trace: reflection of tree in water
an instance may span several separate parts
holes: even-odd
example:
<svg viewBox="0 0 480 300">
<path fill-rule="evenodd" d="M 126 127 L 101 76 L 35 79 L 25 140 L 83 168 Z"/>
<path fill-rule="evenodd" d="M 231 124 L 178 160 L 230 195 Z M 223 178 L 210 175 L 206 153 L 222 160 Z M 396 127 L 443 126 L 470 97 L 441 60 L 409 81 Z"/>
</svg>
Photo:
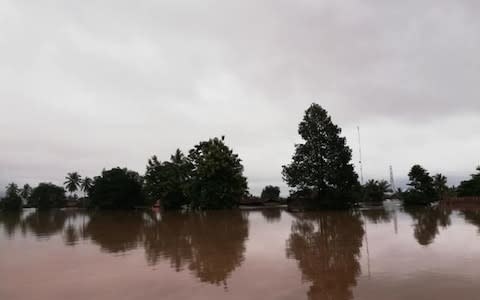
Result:
<svg viewBox="0 0 480 300">
<path fill-rule="evenodd" d="M 172 267 L 177 271 L 181 271 L 191 256 L 191 240 L 188 233 L 189 219 L 189 215 L 185 213 L 175 212 L 170 212 L 162 215 L 160 221 L 153 214 L 148 214 L 149 218 L 146 224 L 144 245 L 146 254 L 147 261 L 153 265 L 158 263 L 163 258 L 169 259 Z"/>
<path fill-rule="evenodd" d="M 298 215 L 297 219 L 293 221 L 291 234 L 287 244 L 287 257 L 296 259 L 305 280 L 312 282 L 308 295 L 309 299 L 353 299 L 351 288 L 356 285 L 356 279 L 361 271 L 359 262 L 360 250 L 364 233 L 363 225 L 359 213 L 351 211 L 343 212 L 311 213 Z"/>
<path fill-rule="evenodd" d="M 248 236 L 248 219 L 239 211 L 220 212 L 219 210 L 186 214 L 178 213 L 165 213 L 158 222 L 152 221 L 145 232 L 145 247 L 147 259 L 151 263 L 156 263 L 160 257 L 168 258 L 171 264 L 177 271 L 186 267 L 202 281 L 215 284 L 226 283 L 226 280 L 230 275 L 242 262 L 244 258 L 245 242 Z"/>
<path fill-rule="evenodd" d="M 22 214 L 0 213 L 0 224 L 8 235 L 13 235 L 17 228 L 23 228 L 34 235 L 43 237 L 57 234 L 61 235 L 65 244 L 69 246 L 75 246 L 80 238 L 87 239 L 100 246 L 102 250 L 112 253 L 123 253 L 144 244 L 147 261 L 151 264 L 157 264 L 160 260 L 167 259 L 176 272 L 186 268 L 202 281 L 218 285 L 222 283 L 226 284 L 226 280 L 231 274 L 244 260 L 245 242 L 248 237 L 248 219 L 245 213 L 238 211 L 214 211 L 190 213 L 177 213 L 173 212 L 165 213 L 158 217 L 151 212 L 102 211 L 92 212 L 78 212 L 66 210 L 54 210 L 50 211 L 34 211 L 22 218 Z"/>
<path fill-rule="evenodd" d="M 444 228 L 448 227 L 451 223 L 450 214 L 451 216 L 451 210 L 446 209 L 436 206 L 438 207 L 405 207 L 403 210 L 411 216 L 414 222 L 414 235 L 419 244 L 426 246 L 432 243 L 439 232 L 439 226 Z"/>
<path fill-rule="evenodd" d="M 35 235 L 41 237 L 48 237 L 61 231 L 64 227 L 65 223 L 67 219 L 67 213 L 63 210 L 52 210 L 50 211 L 36 211 L 28 215 L 25 219 L 25 223 L 28 230 Z"/>
<path fill-rule="evenodd" d="M 3 211 L 5 212 L 0 212 L 0 224 L 4 229 L 6 236 L 10 238 L 14 235 L 17 229 L 20 228 L 23 223 L 22 220 L 22 212 L 20 211 Z"/>
<path fill-rule="evenodd" d="M 279 222 L 281 218 L 281 209 L 279 208 L 263 208 L 261 211 L 262 215 L 265 219 L 267 222 L 271 223 L 275 222 Z"/>
<path fill-rule="evenodd" d="M 465 218 L 466 222 L 467 222 L 478 227 L 478 228 L 480 232 L 480 210 L 476 209 L 469 209 L 467 210 L 463 210 L 459 213 Z"/>
<path fill-rule="evenodd" d="M 66 245 L 71 246 L 75 245 L 79 239 L 79 233 L 77 230 L 76 226 L 72 224 L 68 224 L 65 229 L 64 232 L 64 240 Z"/>
<path fill-rule="evenodd" d="M 380 208 L 374 208 L 370 209 L 362 210 L 362 215 L 369 221 L 375 224 L 391 222 L 392 218 L 392 217 L 391 213 L 381 206 Z"/>
<path fill-rule="evenodd" d="M 141 240 L 142 229 L 144 220 L 141 212 L 132 211 L 128 212 L 124 211 L 112 211 L 107 213 L 99 212 L 93 213 L 90 215 L 90 219 L 86 226 L 84 234 L 90 238 L 95 243 L 101 246 L 102 250 L 113 253 L 125 252 L 132 249 L 136 248 Z"/>
</svg>

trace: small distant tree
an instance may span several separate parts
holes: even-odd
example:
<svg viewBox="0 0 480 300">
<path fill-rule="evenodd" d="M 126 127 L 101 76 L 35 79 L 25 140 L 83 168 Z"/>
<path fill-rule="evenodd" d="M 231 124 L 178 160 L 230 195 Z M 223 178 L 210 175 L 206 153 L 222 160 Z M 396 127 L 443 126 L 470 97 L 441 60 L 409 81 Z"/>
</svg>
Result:
<svg viewBox="0 0 480 300">
<path fill-rule="evenodd" d="M 242 197 L 248 193 L 247 181 L 243 174 L 243 166 L 239 157 L 228 147 L 225 144 L 223 139 L 214 138 L 200 143 L 190 150 L 188 158 L 192 164 L 191 180 L 189 192 L 192 207 L 198 209 L 214 209 L 231 208 L 237 205 Z"/>
<path fill-rule="evenodd" d="M 387 181 L 383 180 L 378 181 L 372 179 L 367 181 L 363 187 L 363 197 L 364 201 L 371 202 L 380 202 L 384 201 L 387 197 L 386 198 L 387 193 L 391 192 L 390 186 Z"/>
<path fill-rule="evenodd" d="M 29 203 L 31 194 L 32 194 L 32 188 L 29 184 L 25 184 L 21 190 L 20 191 L 20 195 L 22 199 L 23 203 Z"/>
<path fill-rule="evenodd" d="M 76 172 L 71 172 L 73 173 L 68 173 L 66 177 L 65 176 L 66 181 L 64 182 L 66 189 L 70 192 L 70 196 L 71 195 L 78 190 L 82 181 L 81 176 Z"/>
<path fill-rule="evenodd" d="M 41 183 L 36 187 L 34 188 L 30 197 L 32 205 L 42 210 L 46 210 L 47 209 L 64 207 L 66 200 L 65 191 L 63 187 L 58 186 L 51 183 Z"/>
<path fill-rule="evenodd" d="M 145 204 L 142 188 L 142 179 L 137 172 L 117 167 L 110 170 L 104 170 L 101 175 L 94 178 L 93 185 L 89 192 L 90 206 L 106 209 L 130 209 L 136 206 L 140 206 Z"/>
<path fill-rule="evenodd" d="M 429 174 L 422 166 L 418 165 L 414 165 L 411 169 L 408 175 L 409 177 L 409 183 L 407 184 L 409 188 L 404 194 L 404 203 L 408 205 L 409 204 L 416 204 L 423 205 L 431 203 L 438 200 L 437 195 L 434 188 L 433 182 L 433 178 Z"/>
<path fill-rule="evenodd" d="M 6 193 L 5 197 L 2 198 L 0 202 L 0 208 L 4 209 L 5 210 L 18 210 L 22 209 L 22 199 L 20 195 L 20 191 L 18 187 L 15 183 L 10 183 L 6 188 Z"/>
<path fill-rule="evenodd" d="M 476 169 L 477 173 L 476 174 L 472 174 L 470 179 L 461 182 L 457 189 L 458 196 L 462 197 L 471 196 L 480 196 L 480 167 L 479 165 Z"/>
<path fill-rule="evenodd" d="M 267 185 L 263 190 L 261 194 L 261 199 L 265 201 L 279 201 L 280 193 L 280 188 L 277 186 Z"/>
<path fill-rule="evenodd" d="M 187 196 L 192 167 L 191 163 L 185 155 L 178 149 L 177 149 L 174 155 L 171 156 L 170 161 L 159 162 L 157 157 L 155 156 L 148 160 L 146 173 L 144 178 L 145 182 L 144 188 L 147 199 L 150 204 L 160 201 L 161 206 L 166 209 L 180 209 L 181 207 L 189 202 Z"/>
<path fill-rule="evenodd" d="M 436 193 L 436 194 L 437 199 L 443 199 L 446 194 L 447 196 L 449 189 L 447 185 L 447 177 L 441 174 L 437 174 L 433 176 L 433 186 Z"/>
<path fill-rule="evenodd" d="M 295 153 L 290 164 L 283 167 L 283 178 L 292 189 L 293 195 L 308 195 L 307 200 L 309 206 L 316 207 L 346 207 L 356 201 L 356 193 L 359 187 L 358 178 L 351 162 L 351 149 L 347 146 L 345 137 L 340 137 L 341 129 L 333 123 L 326 110 L 317 104 L 312 104 L 306 111 L 303 120 L 299 126 L 298 132 L 305 142 L 295 145 Z"/>
</svg>

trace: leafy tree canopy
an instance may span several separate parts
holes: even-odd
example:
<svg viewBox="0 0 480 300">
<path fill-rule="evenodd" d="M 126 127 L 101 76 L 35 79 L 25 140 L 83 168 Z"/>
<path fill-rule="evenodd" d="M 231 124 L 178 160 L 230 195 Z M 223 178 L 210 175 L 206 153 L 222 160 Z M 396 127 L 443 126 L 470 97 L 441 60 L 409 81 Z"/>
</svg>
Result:
<svg viewBox="0 0 480 300">
<path fill-rule="evenodd" d="M 73 173 L 68 173 L 66 177 L 65 176 L 66 181 L 64 183 L 67 190 L 71 193 L 76 192 L 79 188 L 82 180 L 80 175 L 76 172 L 71 172 Z"/>
<path fill-rule="evenodd" d="M 409 183 L 407 184 L 410 188 L 404 193 L 404 203 L 408 205 L 408 204 L 412 204 L 425 205 L 438 200 L 437 194 L 434 187 L 433 182 L 433 178 L 429 174 L 422 166 L 418 165 L 413 165 L 408 175 L 409 177 Z"/>
<path fill-rule="evenodd" d="M 6 188 L 6 193 L 5 197 L 1 199 L 0 204 L 0 208 L 7 210 L 20 210 L 22 207 L 22 199 L 20 195 L 20 191 L 18 187 L 15 183 L 10 183 Z"/>
<path fill-rule="evenodd" d="M 32 205 L 40 209 L 46 209 L 64 207 L 66 199 L 65 195 L 65 191 L 63 187 L 58 186 L 51 183 L 41 183 L 36 187 L 34 188 L 30 197 Z"/>
<path fill-rule="evenodd" d="M 159 200 L 163 208 L 168 209 L 178 209 L 188 203 L 187 192 L 191 175 L 192 166 L 187 157 L 178 149 L 177 150 L 174 155 L 171 156 L 170 161 L 159 162 L 157 157 L 153 156 L 148 162 L 145 177 L 145 192 L 148 202 L 152 204 Z"/>
<path fill-rule="evenodd" d="M 375 202 L 381 202 L 386 199 L 386 194 L 391 191 L 390 186 L 388 182 L 384 180 L 382 180 L 378 181 L 372 179 L 367 181 L 363 187 L 363 193 L 364 201 Z"/>
<path fill-rule="evenodd" d="M 298 132 L 305 142 L 295 146 L 295 153 L 290 164 L 283 167 L 283 178 L 296 194 L 310 194 L 310 205 L 319 206 L 340 207 L 347 206 L 355 201 L 355 191 L 358 187 L 358 178 L 351 163 L 351 150 L 346 144 L 346 139 L 340 136 L 341 129 L 333 123 L 326 110 L 317 104 L 312 104 L 306 111 L 303 120 L 300 124 Z"/>
<path fill-rule="evenodd" d="M 117 167 L 110 170 L 104 170 L 101 175 L 94 178 L 93 185 L 89 192 L 90 204 L 91 206 L 106 209 L 128 209 L 145 204 L 142 188 L 142 178 L 135 172 Z"/>
<path fill-rule="evenodd" d="M 458 196 L 462 197 L 471 196 L 480 196 L 480 167 L 479 165 L 476 169 L 477 173 L 476 174 L 472 174 L 470 179 L 468 180 L 462 181 L 458 187 L 457 192 L 458 190 Z"/>
<path fill-rule="evenodd" d="M 279 201 L 280 193 L 280 188 L 277 186 L 267 185 L 262 191 L 261 196 L 262 200 L 267 201 Z"/>
<path fill-rule="evenodd" d="M 224 144 L 223 139 L 214 138 L 207 141 L 201 142 L 190 151 L 188 157 L 192 165 L 190 192 L 189 195 L 192 207 L 202 209 L 215 209 L 230 208 L 236 206 L 240 200 L 247 192 L 247 181 L 243 174 L 243 166 L 239 157 L 228 147 Z"/>
</svg>

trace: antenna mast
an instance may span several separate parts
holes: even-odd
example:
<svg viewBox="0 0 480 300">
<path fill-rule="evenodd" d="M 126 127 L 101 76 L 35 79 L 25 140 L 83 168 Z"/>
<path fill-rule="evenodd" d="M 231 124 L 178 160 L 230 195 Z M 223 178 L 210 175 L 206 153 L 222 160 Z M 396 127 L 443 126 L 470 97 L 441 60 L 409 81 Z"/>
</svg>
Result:
<svg viewBox="0 0 480 300">
<path fill-rule="evenodd" d="M 360 129 L 360 128 L 361 127 L 357 126 L 358 137 L 359 149 L 359 164 L 360 172 L 361 182 L 362 186 L 364 184 L 363 171 L 362 157 L 361 146 Z"/>
<path fill-rule="evenodd" d="M 397 192 L 396 191 L 395 183 L 394 181 L 393 168 L 390 164 L 389 168 L 390 172 L 390 185 L 393 193 Z"/>
</svg>

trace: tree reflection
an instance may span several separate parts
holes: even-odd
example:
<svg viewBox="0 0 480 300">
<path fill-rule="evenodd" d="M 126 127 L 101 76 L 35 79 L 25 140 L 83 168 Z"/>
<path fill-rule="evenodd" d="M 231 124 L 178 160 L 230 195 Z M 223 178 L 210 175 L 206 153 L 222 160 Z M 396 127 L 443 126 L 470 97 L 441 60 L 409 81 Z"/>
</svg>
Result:
<svg viewBox="0 0 480 300">
<path fill-rule="evenodd" d="M 281 211 L 283 211 L 279 208 L 265 208 L 261 210 L 262 215 L 265 219 L 267 222 L 271 223 L 275 222 L 279 222 L 281 218 Z"/>
<path fill-rule="evenodd" d="M 451 223 L 450 214 L 451 216 L 451 210 L 443 208 L 436 206 L 438 207 L 405 207 L 403 210 L 411 216 L 414 222 L 414 236 L 420 245 L 426 246 L 432 243 L 439 232 L 439 226 L 444 228 L 448 227 Z"/>
<path fill-rule="evenodd" d="M 119 253 L 128 251 L 137 247 L 142 238 L 143 220 L 142 213 L 134 211 L 112 211 L 107 213 L 97 212 L 91 214 L 90 219 L 86 225 L 84 235 L 90 238 L 93 243 L 99 244 L 102 250 L 112 253 Z"/>
<path fill-rule="evenodd" d="M 311 213 L 296 215 L 297 219 L 293 221 L 291 234 L 287 242 L 287 257 L 296 259 L 303 275 L 303 279 L 312 282 L 308 295 L 309 299 L 353 299 L 351 288 L 356 285 L 356 279 L 361 271 L 359 262 L 360 250 L 364 233 L 363 224 L 359 213 L 352 211 L 337 212 Z"/>
<path fill-rule="evenodd" d="M 218 285 L 222 283 L 226 286 L 226 280 L 231 274 L 244 260 L 245 242 L 248 237 L 248 218 L 240 211 L 231 211 L 227 212 L 215 211 L 200 212 L 187 214 L 177 213 L 164 213 L 157 222 L 154 217 L 145 231 L 145 247 L 147 259 L 150 263 L 155 264 L 162 257 L 169 259 L 172 266 L 178 271 L 186 267 L 197 277 L 202 281 Z"/>
<path fill-rule="evenodd" d="M 0 212 L 0 224 L 4 229 L 6 236 L 10 238 L 14 235 L 16 231 L 22 224 L 22 212 L 20 211 L 2 211 L 4 212 Z"/>
<path fill-rule="evenodd" d="M 160 220 L 152 214 L 147 215 L 151 218 L 147 223 L 145 230 L 145 239 L 144 244 L 147 261 L 153 265 L 158 263 L 163 258 L 170 260 L 170 264 L 177 272 L 181 271 L 188 262 L 192 255 L 191 246 L 191 239 L 189 233 L 189 214 L 178 212 L 170 212 L 162 215 Z"/>
<path fill-rule="evenodd" d="M 369 221 L 375 224 L 383 223 L 387 223 L 391 222 L 392 218 L 392 214 L 389 211 L 382 207 L 377 208 L 367 209 L 362 211 L 362 215 Z"/>
<path fill-rule="evenodd" d="M 25 223 L 28 231 L 39 237 L 48 237 L 61 231 L 64 227 L 65 223 L 67 219 L 67 214 L 62 210 L 52 210 L 48 211 L 35 211 L 27 216 L 25 219 Z"/>
<path fill-rule="evenodd" d="M 478 227 L 480 233 L 480 210 L 478 209 L 465 209 L 460 212 L 460 214 L 465 218 L 466 222 L 467 222 Z"/>
</svg>

